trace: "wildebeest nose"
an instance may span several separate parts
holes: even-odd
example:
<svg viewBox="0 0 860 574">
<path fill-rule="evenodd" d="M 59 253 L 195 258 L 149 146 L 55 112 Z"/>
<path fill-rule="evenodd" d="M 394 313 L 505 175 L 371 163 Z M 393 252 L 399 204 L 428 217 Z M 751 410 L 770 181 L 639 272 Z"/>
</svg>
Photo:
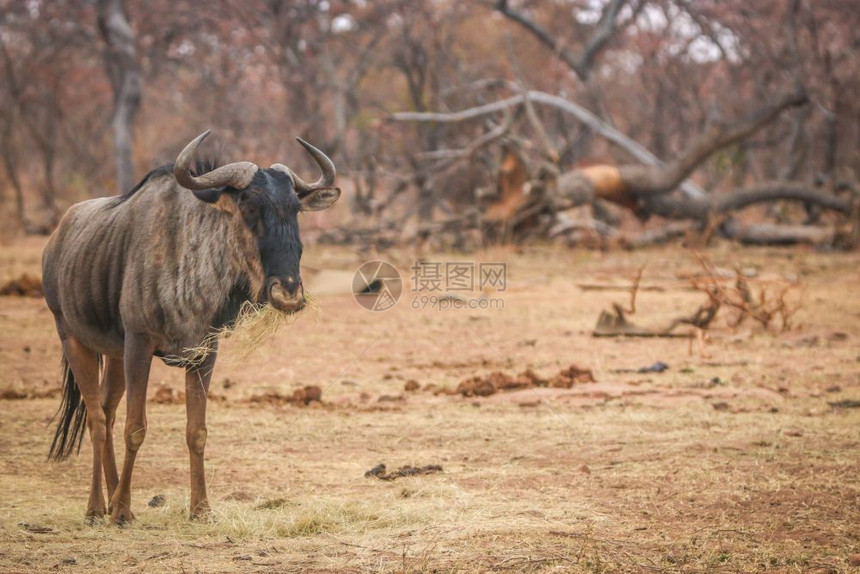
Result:
<svg viewBox="0 0 860 574">
<path fill-rule="evenodd" d="M 282 311 L 288 312 L 297 311 L 303 307 L 305 300 L 301 281 L 291 277 L 287 277 L 283 281 L 274 278 L 269 280 L 269 297 L 270 301 L 274 307 Z"/>
</svg>

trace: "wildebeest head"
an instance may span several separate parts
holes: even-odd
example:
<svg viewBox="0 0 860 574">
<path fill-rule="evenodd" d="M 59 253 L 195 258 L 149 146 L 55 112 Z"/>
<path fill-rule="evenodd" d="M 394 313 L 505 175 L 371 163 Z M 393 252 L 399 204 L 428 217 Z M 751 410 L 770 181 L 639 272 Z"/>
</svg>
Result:
<svg viewBox="0 0 860 574">
<path fill-rule="evenodd" d="M 174 174 L 178 183 L 192 191 L 202 202 L 217 203 L 225 193 L 240 213 L 246 225 L 256 236 L 261 260 L 266 276 L 266 286 L 260 302 L 268 301 L 277 309 L 287 312 L 299 310 L 305 302 L 299 267 L 302 250 L 297 217 L 299 211 L 317 211 L 330 207 L 340 196 L 341 190 L 332 186 L 336 173 L 334 164 L 322 151 L 302 140 L 298 140 L 321 168 L 322 174 L 315 183 L 306 183 L 287 166 L 277 163 L 265 170 L 250 162 L 236 162 L 218 168 L 208 173 L 196 176 L 191 173 L 192 158 L 198 146 L 211 132 L 206 131 L 189 143 L 179 155 L 174 166 Z"/>
</svg>

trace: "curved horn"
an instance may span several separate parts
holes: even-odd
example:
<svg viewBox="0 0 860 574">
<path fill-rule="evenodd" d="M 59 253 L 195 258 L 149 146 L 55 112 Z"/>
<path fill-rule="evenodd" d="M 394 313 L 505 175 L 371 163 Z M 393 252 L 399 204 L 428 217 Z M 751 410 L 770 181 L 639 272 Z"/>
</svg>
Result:
<svg viewBox="0 0 860 574">
<path fill-rule="evenodd" d="M 276 169 L 287 173 L 292 179 L 298 196 L 301 198 L 318 189 L 322 188 L 331 187 L 334 182 L 336 175 L 336 169 L 334 164 L 328 156 L 316 147 L 298 137 L 297 140 L 309 153 L 319 166 L 322 172 L 320 177 L 316 182 L 309 184 L 303 180 L 290 168 L 280 163 L 276 163 L 271 166 L 271 169 Z"/>
<path fill-rule="evenodd" d="M 192 191 L 225 186 L 237 189 L 244 189 L 250 184 L 255 174 L 259 170 L 258 166 L 250 162 L 239 162 L 231 163 L 199 176 L 192 175 L 190 171 L 192 159 L 200 143 L 210 134 L 212 130 L 208 130 L 198 136 L 187 145 L 178 156 L 174 165 L 174 176 L 180 185 Z"/>
</svg>

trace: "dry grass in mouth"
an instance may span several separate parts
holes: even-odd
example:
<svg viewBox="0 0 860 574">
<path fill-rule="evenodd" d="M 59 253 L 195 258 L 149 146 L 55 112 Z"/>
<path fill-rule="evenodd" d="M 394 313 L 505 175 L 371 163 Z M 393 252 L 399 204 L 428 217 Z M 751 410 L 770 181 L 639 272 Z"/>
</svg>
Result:
<svg viewBox="0 0 860 574">
<path fill-rule="evenodd" d="M 188 367 L 199 364 L 215 349 L 219 338 L 230 339 L 231 343 L 230 348 L 240 359 L 244 359 L 268 339 L 274 336 L 280 328 L 294 323 L 300 316 L 312 313 L 317 321 L 321 313 L 321 308 L 317 299 L 306 292 L 304 306 L 299 311 L 287 312 L 280 311 L 270 304 L 244 303 L 232 326 L 223 328 L 209 335 L 196 347 L 188 348 L 183 351 L 183 357 L 177 360 L 177 364 Z"/>
</svg>

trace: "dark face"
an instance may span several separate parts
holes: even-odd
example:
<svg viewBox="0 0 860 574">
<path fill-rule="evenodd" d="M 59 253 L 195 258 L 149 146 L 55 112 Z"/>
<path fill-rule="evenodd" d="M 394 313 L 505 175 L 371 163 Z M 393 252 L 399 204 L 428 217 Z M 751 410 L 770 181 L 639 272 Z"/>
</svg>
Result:
<svg viewBox="0 0 860 574">
<path fill-rule="evenodd" d="M 294 190 L 292 181 L 288 175 L 278 170 L 260 169 L 247 188 L 234 196 L 245 222 L 257 237 L 262 264 L 266 275 L 265 292 L 261 298 L 263 302 L 268 301 L 277 309 L 287 312 L 298 311 L 304 304 L 304 294 L 300 273 L 300 261 L 302 254 L 302 244 L 299 236 L 298 217 L 302 204 Z"/>
</svg>

